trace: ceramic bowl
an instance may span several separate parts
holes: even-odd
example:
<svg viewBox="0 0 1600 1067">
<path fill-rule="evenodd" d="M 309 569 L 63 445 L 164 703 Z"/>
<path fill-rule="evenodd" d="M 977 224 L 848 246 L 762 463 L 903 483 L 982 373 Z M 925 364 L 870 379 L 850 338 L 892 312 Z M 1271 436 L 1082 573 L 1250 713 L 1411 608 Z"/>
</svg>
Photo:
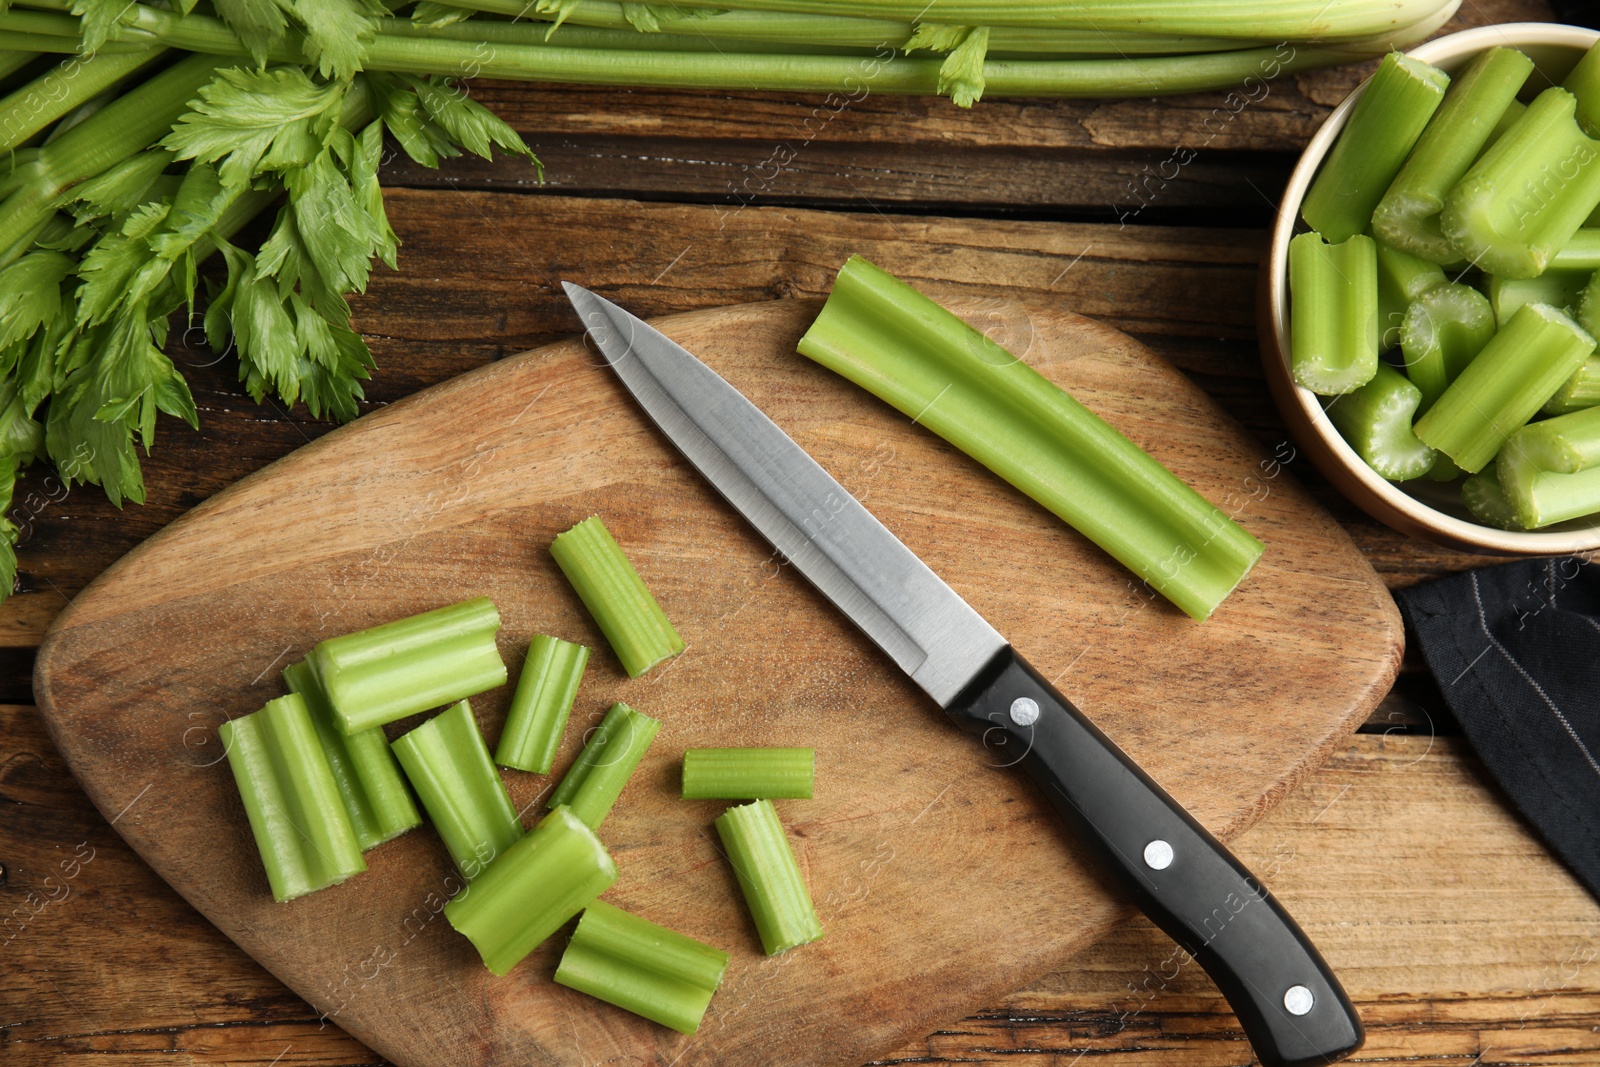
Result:
<svg viewBox="0 0 1600 1067">
<path fill-rule="evenodd" d="M 1577 519 L 1536 531 L 1503 531 L 1477 523 L 1460 501 L 1458 483 L 1391 483 L 1374 472 L 1340 436 L 1315 394 L 1293 382 L 1289 360 L 1288 246 L 1297 229 L 1301 201 L 1365 86 L 1364 82 L 1341 103 L 1312 138 L 1291 176 L 1277 214 L 1259 302 L 1259 333 L 1266 377 L 1274 399 L 1294 438 L 1319 470 L 1343 494 L 1369 514 L 1397 530 L 1450 547 L 1484 553 L 1520 555 L 1564 554 L 1600 548 L 1600 515 Z M 1524 91 L 1525 99 L 1563 78 L 1600 35 L 1596 30 L 1545 23 L 1516 23 L 1475 28 L 1441 37 L 1412 49 L 1409 54 L 1453 74 L 1463 69 L 1478 52 L 1497 45 L 1518 48 L 1537 65 Z"/>
</svg>

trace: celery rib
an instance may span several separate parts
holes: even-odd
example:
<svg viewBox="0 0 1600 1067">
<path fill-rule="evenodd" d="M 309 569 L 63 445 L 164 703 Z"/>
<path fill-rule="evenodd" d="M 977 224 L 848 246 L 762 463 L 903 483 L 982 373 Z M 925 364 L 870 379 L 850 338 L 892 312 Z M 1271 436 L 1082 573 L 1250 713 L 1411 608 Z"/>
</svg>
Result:
<svg viewBox="0 0 1600 1067">
<path fill-rule="evenodd" d="M 1436 457 L 1435 450 L 1419 441 L 1412 430 L 1412 420 L 1424 396 L 1417 385 L 1386 364 L 1380 364 L 1373 379 L 1359 389 L 1334 399 L 1326 412 L 1344 438 L 1379 475 L 1391 481 L 1403 481 L 1423 476 L 1433 467 Z"/>
<path fill-rule="evenodd" d="M 1541 410 L 1545 415 L 1565 415 L 1600 405 L 1600 356 L 1591 355 L 1568 380 L 1557 391 Z"/>
<path fill-rule="evenodd" d="M 470 940 L 493 975 L 502 976 L 614 883 L 618 875 L 614 861 L 592 830 L 565 808 L 557 808 L 498 858 L 443 909 L 452 927 Z"/>
<path fill-rule="evenodd" d="M 480 693 L 505 683 L 508 674 L 494 642 L 501 621 L 494 604 L 483 596 L 320 642 L 307 657 L 326 694 L 342 731 L 352 734 Z"/>
<path fill-rule="evenodd" d="M 458 869 L 469 881 L 480 876 L 486 867 L 523 837 L 523 828 L 489 753 L 466 699 L 393 741 L 393 750 Z"/>
<path fill-rule="evenodd" d="M 1353 107 L 1345 127 L 1323 163 L 1302 202 L 1301 214 L 1308 226 L 1336 245 L 1366 230 L 1381 199 L 1393 183 L 1444 96 L 1450 78 L 1432 65 L 1392 52 L 1386 55 Z"/>
<path fill-rule="evenodd" d="M 773 955 L 822 938 L 823 930 L 773 804 L 765 799 L 728 809 L 714 822 L 767 955 Z"/>
<path fill-rule="evenodd" d="M 799 352 L 872 392 L 979 462 L 1079 531 L 1192 617 L 1206 619 L 1247 574 L 1263 550 L 1261 543 L 1127 438 L 1049 380 L 917 290 L 861 258 L 853 255 L 840 271 L 823 310 L 799 342 Z"/>
<path fill-rule="evenodd" d="M 255 713 L 224 723 L 219 730 L 275 900 L 283 902 L 337 883 L 366 869 L 358 843 L 304 700 L 296 693 L 270 701 Z"/>
<path fill-rule="evenodd" d="M 1421 403 L 1416 412 L 1426 412 L 1493 336 L 1496 329 L 1496 319 L 1490 300 L 1473 288 L 1459 283 L 1448 283 L 1430 290 L 1412 302 L 1402 328 L 1401 346 L 1408 378 L 1420 389 Z"/>
<path fill-rule="evenodd" d="M 1463 470 L 1475 474 L 1491 461 L 1512 433 L 1528 421 L 1566 382 L 1595 348 L 1595 341 L 1563 312 L 1544 304 L 1528 304 L 1519 309 L 1416 424 L 1416 435 L 1425 443 L 1446 454 Z"/>
<path fill-rule="evenodd" d="M 1579 271 L 1560 270 L 1551 268 L 1534 278 L 1507 278 L 1494 275 L 1487 276 L 1487 292 L 1497 322 L 1503 327 L 1522 305 L 1532 303 L 1546 304 L 1570 312 L 1575 311 L 1590 274 Z"/>
<path fill-rule="evenodd" d="M 683 651 L 686 646 L 624 552 L 599 517 L 594 515 L 554 538 L 550 553 L 591 614 L 630 677 L 636 678 Z"/>
<path fill-rule="evenodd" d="M 681 795 L 683 799 L 732 799 L 743 800 L 793 798 L 808 799 L 813 796 L 814 750 L 810 748 L 692 748 L 685 751 L 683 760 Z"/>
<path fill-rule="evenodd" d="M 660 728 L 660 722 L 622 703 L 616 703 L 611 707 L 547 802 L 547 808 L 566 806 L 589 827 L 597 830 L 614 805 Z"/>
<path fill-rule="evenodd" d="M 313 672 L 303 660 L 287 667 L 283 675 L 288 688 L 304 700 L 352 826 L 363 852 L 420 825 L 421 818 L 395 757 L 380 726 L 346 736 L 336 726 L 332 711 Z"/>
<path fill-rule="evenodd" d="M 495 761 L 500 765 L 545 775 L 550 771 L 589 658 L 588 647 L 538 634 L 532 639 L 496 751 Z"/>
<path fill-rule="evenodd" d="M 1349 393 L 1370 381 L 1377 369 L 1379 341 L 1377 259 L 1375 242 L 1361 233 L 1336 244 L 1329 244 L 1316 232 L 1295 235 L 1289 246 L 1291 369 L 1297 383 L 1323 396 Z"/>
<path fill-rule="evenodd" d="M 695 1034 L 728 965 L 728 953 L 644 919 L 599 899 L 587 906 L 555 973 L 554 981 L 686 1034 Z"/>
<path fill-rule="evenodd" d="M 70 57 L 0 100 L 0 153 L 8 152 L 21 145 L 51 124 L 165 53 L 163 47 L 146 50 Z"/>
<path fill-rule="evenodd" d="M 1501 488 L 1497 474 L 1498 464 L 1491 464 L 1466 478 L 1461 487 L 1462 499 L 1468 510 L 1480 523 L 1503 530 L 1520 531 L 1524 529 L 1512 505 Z"/>
<path fill-rule="evenodd" d="M 1591 408 L 1524 426 L 1509 438 L 1494 464 L 1498 481 L 1522 528 L 1533 530 L 1600 511 L 1600 408 Z"/>
</svg>

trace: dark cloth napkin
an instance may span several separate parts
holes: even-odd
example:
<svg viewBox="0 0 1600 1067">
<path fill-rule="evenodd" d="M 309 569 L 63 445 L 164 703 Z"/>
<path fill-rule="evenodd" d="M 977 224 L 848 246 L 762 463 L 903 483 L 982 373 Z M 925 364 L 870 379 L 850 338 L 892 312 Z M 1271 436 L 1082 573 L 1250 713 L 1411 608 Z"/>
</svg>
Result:
<svg viewBox="0 0 1600 1067">
<path fill-rule="evenodd" d="M 1528 560 L 1466 572 L 1399 591 L 1395 596 L 1427 663 L 1471 745 L 1519 811 L 1598 899 L 1600 895 L 1600 565 L 1569 558 Z"/>
</svg>

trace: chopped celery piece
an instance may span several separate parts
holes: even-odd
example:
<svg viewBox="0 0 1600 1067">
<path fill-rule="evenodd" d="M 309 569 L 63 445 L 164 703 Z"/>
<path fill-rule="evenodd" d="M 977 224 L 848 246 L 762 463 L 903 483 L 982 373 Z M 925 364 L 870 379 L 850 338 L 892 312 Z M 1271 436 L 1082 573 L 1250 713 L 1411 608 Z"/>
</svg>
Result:
<svg viewBox="0 0 1600 1067">
<path fill-rule="evenodd" d="M 1578 229 L 1567 242 L 1558 249 L 1551 258 L 1548 268 L 1592 272 L 1600 268 L 1600 228 L 1583 227 Z"/>
<path fill-rule="evenodd" d="M 1600 356 L 1591 355 L 1541 409 L 1542 413 L 1549 415 L 1565 415 L 1600 405 Z"/>
<path fill-rule="evenodd" d="M 1577 122 L 1588 136 L 1600 138 L 1600 49 L 1591 47 L 1572 70 L 1563 83 L 1563 87 L 1573 95 L 1576 101 L 1575 116 Z"/>
<path fill-rule="evenodd" d="M 1380 363 L 1373 379 L 1359 390 L 1332 399 L 1326 412 L 1344 438 L 1379 475 L 1391 481 L 1409 480 L 1426 474 L 1435 463 L 1436 451 L 1416 439 L 1411 423 L 1424 396 L 1417 385 L 1386 364 Z"/>
<path fill-rule="evenodd" d="M 1509 103 L 1499 119 L 1484 146 L 1485 151 L 1496 143 L 1508 130 L 1512 128 L 1525 112 L 1528 105 L 1519 100 L 1514 100 Z"/>
<path fill-rule="evenodd" d="M 1571 312 L 1576 308 L 1590 274 L 1586 272 L 1551 269 L 1534 278 L 1518 279 L 1487 275 L 1487 292 L 1497 321 L 1502 327 L 1520 307 L 1529 303 L 1542 303 Z"/>
<path fill-rule="evenodd" d="M 1420 413 L 1427 410 L 1495 334 L 1496 321 L 1489 299 L 1475 289 L 1459 283 L 1449 283 L 1429 291 L 1415 300 L 1408 310 L 1402 333 L 1401 345 L 1408 377 L 1421 391 Z"/>
<path fill-rule="evenodd" d="M 219 730 L 275 900 L 283 902 L 337 883 L 366 869 L 359 842 L 351 825 L 304 699 L 296 693 L 270 701 L 261 710 L 223 724 Z"/>
<path fill-rule="evenodd" d="M 825 306 L 798 345 L 800 352 L 875 394 L 960 449 L 1085 535 L 1192 617 L 1204 620 L 1245 576 L 1263 550 L 1258 541 L 1128 439 L 1028 365 L 907 284 L 855 255 L 841 268 Z"/>
<path fill-rule="evenodd" d="M 1462 499 L 1472 516 L 1483 524 L 1501 529 L 1515 531 L 1524 529 L 1498 481 L 1497 470 L 1498 464 L 1492 464 L 1469 476 L 1462 484 Z"/>
<path fill-rule="evenodd" d="M 1449 455 L 1465 472 L 1478 472 L 1493 459 L 1508 437 L 1528 421 L 1560 388 L 1595 348 L 1595 341 L 1563 312 L 1544 304 L 1528 304 L 1519 309 L 1416 424 L 1416 435 L 1425 443 Z"/>
<path fill-rule="evenodd" d="M 685 644 L 614 538 L 599 517 L 594 515 L 554 538 L 551 554 L 599 626 L 630 677 L 638 678 L 661 662 L 683 651 Z"/>
<path fill-rule="evenodd" d="M 496 751 L 496 762 L 501 765 L 541 774 L 549 774 L 589 657 L 588 647 L 537 634 L 532 640 Z"/>
<path fill-rule="evenodd" d="M 1488 273 L 1513 278 L 1527 278 L 1539 275 L 1600 203 L 1600 144 L 1585 135 L 1573 119 L 1574 97 L 1561 88 L 1549 88 L 1539 95 L 1506 134 L 1484 153 L 1449 194 L 1440 217 L 1443 230 L 1463 257 Z"/>
<path fill-rule="evenodd" d="M 1600 269 L 1589 275 L 1576 296 L 1571 306 L 1580 325 L 1593 336 L 1600 337 Z"/>
<path fill-rule="evenodd" d="M 1337 245 L 1366 230 L 1380 201 L 1397 176 L 1444 96 L 1450 77 L 1430 64 L 1393 52 L 1385 56 L 1350 113 L 1349 119 L 1302 201 L 1301 214 L 1307 225 Z"/>
<path fill-rule="evenodd" d="M 811 798 L 813 794 L 814 750 L 810 748 L 692 748 L 685 751 L 682 772 L 682 798 L 687 799 L 742 799 Z"/>
<path fill-rule="evenodd" d="M 1600 408 L 1591 408 L 1524 426 L 1508 439 L 1495 464 L 1498 481 L 1522 528 L 1535 529 L 1600 511 Z"/>
<path fill-rule="evenodd" d="M 618 871 L 609 853 L 590 828 L 564 807 L 558 807 L 487 867 L 471 884 L 444 907 L 451 926 L 470 940 L 493 975 L 502 976 L 616 881 Z"/>
<path fill-rule="evenodd" d="M 1379 241 L 1434 263 L 1453 263 L 1462 257 L 1442 231 L 1438 217 L 1450 189 L 1468 172 L 1534 67 L 1531 59 L 1512 48 L 1494 47 L 1479 54 L 1464 73 L 1455 79 L 1397 176 L 1374 210 L 1372 228 Z"/>
<path fill-rule="evenodd" d="M 507 674 L 494 640 L 501 621 L 494 604 L 483 596 L 318 643 L 308 656 L 343 733 L 355 733 L 471 696 L 505 683 Z"/>
<path fill-rule="evenodd" d="M 303 660 L 287 667 L 282 674 L 289 689 L 304 700 L 352 826 L 363 851 L 391 839 L 421 824 L 421 817 L 381 727 L 375 727 L 347 736 L 338 730 L 330 708 L 313 671 Z"/>
<path fill-rule="evenodd" d="M 1355 390 L 1372 378 L 1378 363 L 1378 292 L 1375 242 L 1360 233 L 1341 243 L 1329 245 L 1315 232 L 1299 234 L 1290 241 L 1289 256 L 1291 303 L 1291 361 L 1294 378 L 1301 385 L 1321 395 L 1337 395 Z"/>
<path fill-rule="evenodd" d="M 627 782 L 659 730 L 660 722 L 622 703 L 616 703 L 611 707 L 549 799 L 547 807 L 566 806 L 592 829 L 597 830 L 614 805 Z"/>
<path fill-rule="evenodd" d="M 686 1034 L 695 1034 L 728 965 L 729 954 L 637 916 L 598 899 L 585 910 L 556 970 L 554 981 Z"/>
<path fill-rule="evenodd" d="M 489 753 L 467 701 L 463 700 L 392 742 L 392 747 L 459 871 L 470 880 L 480 876 L 487 866 L 523 836 L 523 828 Z"/>
<path fill-rule="evenodd" d="M 1381 326 L 1380 349 L 1386 351 L 1400 343 L 1405 314 L 1413 301 L 1429 290 L 1447 283 L 1444 271 L 1439 265 L 1399 250 L 1378 240 L 1375 244 L 1377 274 L 1379 321 Z"/>
<path fill-rule="evenodd" d="M 823 930 L 773 804 L 765 799 L 730 808 L 714 821 L 767 955 L 774 955 L 793 947 L 821 939 Z"/>
</svg>

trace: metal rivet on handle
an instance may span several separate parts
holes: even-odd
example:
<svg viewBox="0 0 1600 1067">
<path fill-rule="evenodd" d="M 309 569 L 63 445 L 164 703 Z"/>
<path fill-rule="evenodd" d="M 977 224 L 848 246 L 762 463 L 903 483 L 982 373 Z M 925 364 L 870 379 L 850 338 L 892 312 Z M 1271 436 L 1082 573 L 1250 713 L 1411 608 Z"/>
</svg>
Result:
<svg viewBox="0 0 1600 1067">
<path fill-rule="evenodd" d="M 1144 861 L 1148 867 L 1154 870 L 1163 870 L 1170 866 L 1174 857 L 1174 852 L 1171 845 L 1167 841 L 1157 838 L 1146 845 L 1143 854 Z"/>
<path fill-rule="evenodd" d="M 1314 995 L 1305 985 L 1293 985 L 1285 993 L 1283 999 L 1285 1009 L 1292 1015 L 1303 1016 L 1309 1013 L 1314 1005 Z"/>
<path fill-rule="evenodd" d="M 1038 720 L 1040 713 L 1040 708 L 1037 702 L 1027 697 L 1019 697 L 1012 702 L 1009 709 L 1009 715 L 1013 722 L 1020 726 L 1031 726 Z"/>
</svg>

